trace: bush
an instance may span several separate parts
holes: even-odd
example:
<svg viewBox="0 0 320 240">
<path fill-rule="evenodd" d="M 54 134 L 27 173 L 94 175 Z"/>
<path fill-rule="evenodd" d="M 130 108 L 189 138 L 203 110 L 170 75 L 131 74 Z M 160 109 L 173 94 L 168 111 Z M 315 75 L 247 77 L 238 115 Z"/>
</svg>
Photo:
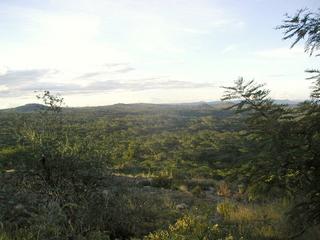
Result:
<svg viewBox="0 0 320 240">
<path fill-rule="evenodd" d="M 202 189 L 199 185 L 198 185 L 194 187 L 191 191 L 192 194 L 197 197 L 201 197 L 205 196 L 205 194 Z"/>
<path fill-rule="evenodd" d="M 218 183 L 217 188 L 217 194 L 220 196 L 226 197 L 230 197 L 231 195 L 231 191 L 228 184 L 224 181 L 222 181 Z"/>
</svg>

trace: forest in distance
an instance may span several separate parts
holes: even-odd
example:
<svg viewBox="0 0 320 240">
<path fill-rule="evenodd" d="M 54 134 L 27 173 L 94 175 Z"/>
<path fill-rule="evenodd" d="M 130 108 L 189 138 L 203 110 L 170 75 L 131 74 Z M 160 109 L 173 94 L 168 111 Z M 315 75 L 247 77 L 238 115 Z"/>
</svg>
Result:
<svg viewBox="0 0 320 240">
<path fill-rule="evenodd" d="M 308 72 L 311 86 L 309 99 L 302 102 L 273 100 L 266 85 L 239 77 L 232 86 L 225 86 L 221 101 L 184 104 L 119 104 L 97 107 L 65 107 L 66 103 L 62 96 L 48 90 L 37 93 L 36 98 L 42 104 L 29 104 L 19 107 L 0 110 L 0 240 L 106 240 L 127 239 L 136 240 L 247 240 L 290 239 L 313 240 L 320 239 L 320 70 L 311 68 Z M 297 43 L 304 43 L 305 53 L 318 58 L 320 47 L 320 10 L 301 9 L 294 15 L 287 15 L 278 29 L 284 32 L 284 39 L 292 42 L 291 48 L 295 48 Z"/>
</svg>

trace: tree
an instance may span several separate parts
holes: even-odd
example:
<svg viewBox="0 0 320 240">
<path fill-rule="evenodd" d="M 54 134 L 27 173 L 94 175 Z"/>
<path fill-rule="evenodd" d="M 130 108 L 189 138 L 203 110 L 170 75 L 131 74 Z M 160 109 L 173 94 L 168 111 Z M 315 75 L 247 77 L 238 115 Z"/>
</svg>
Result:
<svg viewBox="0 0 320 240">
<path fill-rule="evenodd" d="M 246 120 L 245 139 L 248 150 L 245 157 L 247 160 L 243 162 L 238 172 L 245 176 L 248 183 L 248 189 L 253 195 L 259 192 L 270 194 L 272 189 L 278 189 L 281 195 L 293 196 L 294 206 L 290 212 L 290 219 L 298 223 L 297 232 L 293 237 L 299 236 L 310 227 L 320 224 L 320 104 L 320 70 L 307 70 L 307 72 L 315 74 L 308 79 L 314 79 L 313 88 L 310 95 L 311 99 L 294 108 L 283 105 L 277 104 L 269 97 L 269 90 L 265 89 L 263 85 L 257 84 L 253 81 L 245 82 L 242 77 L 236 81 L 233 87 L 225 87 L 225 93 L 221 100 L 237 100 L 231 108 L 235 108 L 238 113 L 245 112 Z M 300 10 L 293 16 L 286 15 L 284 22 L 278 29 L 284 30 L 284 39 L 295 38 L 291 46 L 292 48 L 300 41 L 305 39 L 305 51 L 312 55 L 319 56 L 320 40 L 320 13 L 313 13 L 307 10 Z"/>
<path fill-rule="evenodd" d="M 42 169 L 43 173 L 43 178 L 49 183 L 53 183 L 52 175 L 53 171 L 59 172 L 64 170 L 65 168 L 62 156 L 62 148 L 67 142 L 67 135 L 64 133 L 62 120 L 62 107 L 64 104 L 63 98 L 58 95 L 54 95 L 48 91 L 44 91 L 43 93 L 39 93 L 36 97 L 43 102 L 44 106 L 40 109 L 38 113 L 34 114 L 33 119 L 26 121 L 21 131 L 22 138 L 32 147 L 36 161 L 33 163 L 34 167 Z"/>
<path fill-rule="evenodd" d="M 282 25 L 278 26 L 277 29 L 284 30 L 284 35 L 283 39 L 285 40 L 295 38 L 291 46 L 291 48 L 295 46 L 298 42 L 306 38 L 305 45 L 305 51 L 312 55 L 315 53 L 318 55 L 317 52 L 320 48 L 320 9 L 318 9 L 319 13 L 311 12 L 307 9 L 299 9 L 295 15 L 291 16 L 287 14 L 284 16 L 286 17 Z"/>
<path fill-rule="evenodd" d="M 283 30 L 284 35 L 283 39 L 286 40 L 294 38 L 291 48 L 292 48 L 299 42 L 305 40 L 305 52 L 310 54 L 310 56 L 315 55 L 316 57 L 320 56 L 319 49 L 320 51 L 320 7 L 317 12 L 312 12 L 307 9 L 302 9 L 298 10 L 296 14 L 292 16 L 286 14 L 285 20 L 284 20 L 282 25 L 278 26 L 277 29 Z M 313 89 L 311 93 L 311 97 L 314 101 L 318 102 L 320 99 L 320 70 L 316 69 L 310 69 L 305 71 L 314 75 L 308 78 L 314 80 Z"/>
<path fill-rule="evenodd" d="M 301 215 L 312 225 L 316 225 L 320 223 L 320 151 L 319 147 L 320 139 L 320 107 L 319 103 L 320 99 L 320 69 L 310 69 L 305 71 L 314 75 L 308 78 L 309 79 L 314 80 L 310 96 L 312 100 L 300 107 L 300 110 L 304 115 L 300 122 L 303 132 L 303 136 L 306 140 L 307 153 L 309 156 L 303 167 L 309 176 L 308 179 L 308 183 L 305 188 L 307 189 L 306 194 L 306 200 L 300 203 L 297 207 L 297 212 Z M 286 18 L 283 23 L 277 28 L 284 30 L 284 40 L 295 38 L 291 46 L 294 47 L 299 42 L 305 40 L 305 52 L 309 53 L 310 56 L 314 55 L 319 58 L 320 54 L 320 7 L 315 13 L 307 9 L 299 9 L 296 14 L 292 16 L 286 15 Z"/>
</svg>

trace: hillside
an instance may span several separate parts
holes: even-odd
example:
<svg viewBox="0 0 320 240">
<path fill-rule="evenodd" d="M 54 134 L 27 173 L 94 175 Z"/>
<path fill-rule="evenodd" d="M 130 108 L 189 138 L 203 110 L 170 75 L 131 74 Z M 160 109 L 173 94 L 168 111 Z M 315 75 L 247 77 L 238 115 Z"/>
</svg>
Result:
<svg viewBox="0 0 320 240">
<path fill-rule="evenodd" d="M 101 106 L 83 107 L 71 107 L 63 108 L 67 111 L 89 111 L 93 112 L 98 111 L 109 111 L 107 110 L 114 111 L 118 110 L 121 111 L 133 111 L 131 112 L 138 111 L 136 112 L 143 111 L 147 111 L 170 110 L 182 110 L 186 109 L 189 110 L 194 109 L 192 110 L 207 109 L 224 109 L 229 107 L 233 104 L 238 102 L 236 101 L 230 102 L 214 101 L 209 102 L 198 102 L 171 104 L 156 104 L 146 103 L 124 104 L 120 103 L 112 105 Z M 31 103 L 30 104 L 26 104 L 18 107 L 0 110 L 4 112 L 9 112 L 26 113 L 35 112 L 46 108 L 43 104 Z M 275 103 L 279 104 L 283 104 L 291 106 L 297 105 L 300 101 L 292 100 L 275 100 Z"/>
<path fill-rule="evenodd" d="M 47 107 L 41 104 L 31 103 L 29 104 L 27 104 L 13 108 L 3 109 L 0 110 L 0 112 L 21 113 L 29 113 L 38 111 L 42 110 L 46 108 Z"/>
</svg>

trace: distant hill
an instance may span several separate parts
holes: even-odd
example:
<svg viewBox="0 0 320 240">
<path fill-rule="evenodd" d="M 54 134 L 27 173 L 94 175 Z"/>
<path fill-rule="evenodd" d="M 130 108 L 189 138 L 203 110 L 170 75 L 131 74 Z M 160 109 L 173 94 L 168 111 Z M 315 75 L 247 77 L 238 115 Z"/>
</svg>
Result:
<svg viewBox="0 0 320 240">
<path fill-rule="evenodd" d="M 65 109 L 68 111 L 106 111 L 110 110 L 111 111 L 124 111 L 137 112 L 144 111 L 167 110 L 184 110 L 189 109 L 187 110 L 206 109 L 217 109 L 215 110 L 223 109 L 229 107 L 233 104 L 232 102 L 212 101 L 210 102 L 192 102 L 188 103 L 166 104 L 139 103 L 130 104 L 126 104 L 120 103 L 112 105 L 101 106 L 83 107 L 72 107 Z M 7 112 L 28 113 L 35 112 L 46 108 L 46 106 L 39 104 L 35 103 L 32 103 L 13 108 L 6 109 L 0 110 L 0 112 Z M 299 101 L 287 100 L 275 100 L 275 102 L 279 104 L 296 105 L 300 102 Z"/>
<path fill-rule="evenodd" d="M 284 99 L 282 100 L 276 100 L 274 101 L 278 104 L 292 105 L 296 105 L 300 103 L 300 102 L 304 102 L 303 101 L 293 100 Z"/>
<path fill-rule="evenodd" d="M 111 105 L 101 106 L 79 107 L 69 107 L 65 109 L 68 111 L 78 111 L 76 110 L 85 111 L 114 110 L 133 111 L 131 110 L 137 111 L 141 111 L 161 109 L 161 110 L 168 109 L 192 109 L 207 108 L 211 108 L 220 107 L 228 105 L 228 103 L 220 102 L 215 104 L 203 102 L 196 102 L 192 103 L 172 104 L 163 104 L 141 103 L 126 104 L 120 103 Z M 40 104 L 32 103 L 13 108 L 5 109 L 0 110 L 0 111 L 5 112 L 9 112 L 28 113 L 38 111 L 42 109 L 46 108 L 46 106 Z"/>
<path fill-rule="evenodd" d="M 28 113 L 38 111 L 46 108 L 47 107 L 41 104 L 33 103 L 29 103 L 31 104 L 26 104 L 18 107 L 6 109 L 1 110 L 1 111 L 6 112 L 11 112 L 24 113 Z"/>
</svg>

